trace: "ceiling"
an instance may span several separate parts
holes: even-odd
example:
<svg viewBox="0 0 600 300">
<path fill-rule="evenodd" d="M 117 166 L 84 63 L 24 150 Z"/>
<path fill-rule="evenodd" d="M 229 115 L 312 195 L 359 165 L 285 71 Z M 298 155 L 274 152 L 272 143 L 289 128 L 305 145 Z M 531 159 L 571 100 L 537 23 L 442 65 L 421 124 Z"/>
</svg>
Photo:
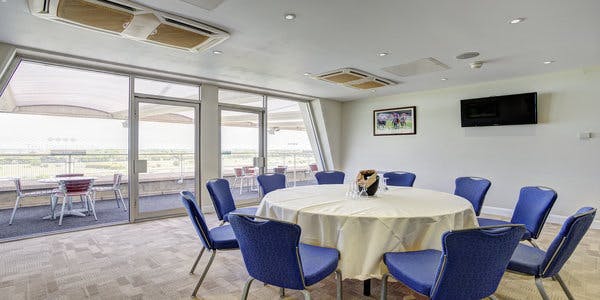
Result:
<svg viewBox="0 0 600 300">
<path fill-rule="evenodd" d="M 565 1 L 559 0 L 508 0 L 504 1 L 478 0 L 365 1 L 361 0 L 270 0 L 226 0 L 210 12 L 182 0 L 141 0 L 136 2 L 175 14 L 213 24 L 228 31 L 232 36 L 216 48 L 224 53 L 216 56 L 211 50 L 198 53 L 190 53 L 134 41 L 53 22 L 32 16 L 29 12 L 26 0 L 8 0 L 0 3 L 0 41 L 29 47 L 214 79 L 317 97 L 341 100 L 352 100 L 383 95 L 440 88 L 583 67 L 600 65 L 600 19 L 596 16 L 600 8 L 600 0 Z M 402 83 L 398 85 L 378 89 L 374 92 L 357 90 L 313 79 L 302 74 L 307 72 L 316 74 L 344 67 L 351 67 Z M 400 78 L 382 69 L 428 57 L 432 57 L 449 66 L 448 70 Z M 476 59 L 458 60 L 454 56 L 466 51 L 476 51 L 482 54 Z M 482 69 L 472 70 L 467 64 L 476 60 L 486 61 Z M 298 17 L 292 21 L 283 20 L 284 13 L 294 13 Z M 507 21 L 520 17 L 527 18 L 525 22 L 512 25 Z M 390 52 L 386 57 L 377 56 L 381 52 Z M 542 64 L 548 60 L 555 60 L 553 64 Z"/>
</svg>

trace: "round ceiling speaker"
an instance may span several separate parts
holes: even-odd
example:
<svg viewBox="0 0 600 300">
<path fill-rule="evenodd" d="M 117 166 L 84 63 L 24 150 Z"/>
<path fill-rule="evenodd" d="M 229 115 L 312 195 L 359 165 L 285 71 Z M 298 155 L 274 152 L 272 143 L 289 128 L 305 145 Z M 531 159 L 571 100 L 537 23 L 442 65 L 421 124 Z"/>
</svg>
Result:
<svg viewBox="0 0 600 300">
<path fill-rule="evenodd" d="M 456 56 L 456 59 L 468 59 L 476 57 L 480 55 L 480 53 L 476 52 L 466 52 L 461 54 L 460 54 Z"/>
</svg>

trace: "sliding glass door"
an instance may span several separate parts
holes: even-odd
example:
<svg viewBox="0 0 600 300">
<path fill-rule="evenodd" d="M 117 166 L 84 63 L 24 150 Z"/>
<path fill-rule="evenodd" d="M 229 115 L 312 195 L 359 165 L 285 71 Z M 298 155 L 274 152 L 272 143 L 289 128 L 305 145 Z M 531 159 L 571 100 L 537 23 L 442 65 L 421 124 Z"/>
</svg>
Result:
<svg viewBox="0 0 600 300">
<path fill-rule="evenodd" d="M 199 104 L 170 99 L 148 98 L 136 97 L 133 120 L 135 133 L 134 138 L 133 156 L 134 192 L 138 197 L 134 197 L 133 206 L 134 219 L 139 219 L 181 214 L 184 210 L 179 198 L 179 191 L 186 190 L 195 193 L 199 190 L 199 149 L 198 145 L 199 129 Z"/>
</svg>

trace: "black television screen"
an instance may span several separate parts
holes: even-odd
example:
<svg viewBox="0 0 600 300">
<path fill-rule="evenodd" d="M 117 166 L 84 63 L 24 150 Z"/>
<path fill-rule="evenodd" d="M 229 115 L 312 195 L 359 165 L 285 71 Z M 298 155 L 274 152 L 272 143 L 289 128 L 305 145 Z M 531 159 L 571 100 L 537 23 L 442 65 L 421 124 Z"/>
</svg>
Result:
<svg viewBox="0 0 600 300">
<path fill-rule="evenodd" d="M 529 93 L 481 98 L 461 100 L 461 127 L 485 126 L 508 125 L 531 124 L 537 124 L 537 93 Z"/>
</svg>

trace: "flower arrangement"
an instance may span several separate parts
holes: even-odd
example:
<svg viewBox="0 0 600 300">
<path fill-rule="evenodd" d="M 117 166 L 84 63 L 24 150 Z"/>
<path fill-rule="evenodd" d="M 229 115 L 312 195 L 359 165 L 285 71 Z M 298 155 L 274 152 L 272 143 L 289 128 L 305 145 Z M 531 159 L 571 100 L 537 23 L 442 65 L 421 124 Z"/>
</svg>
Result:
<svg viewBox="0 0 600 300">
<path fill-rule="evenodd" d="M 356 178 L 356 182 L 360 189 L 364 189 L 369 196 L 373 196 L 376 192 L 378 188 L 379 182 L 379 177 L 375 171 L 377 170 L 369 169 L 367 170 L 362 170 L 357 174 Z"/>
</svg>

